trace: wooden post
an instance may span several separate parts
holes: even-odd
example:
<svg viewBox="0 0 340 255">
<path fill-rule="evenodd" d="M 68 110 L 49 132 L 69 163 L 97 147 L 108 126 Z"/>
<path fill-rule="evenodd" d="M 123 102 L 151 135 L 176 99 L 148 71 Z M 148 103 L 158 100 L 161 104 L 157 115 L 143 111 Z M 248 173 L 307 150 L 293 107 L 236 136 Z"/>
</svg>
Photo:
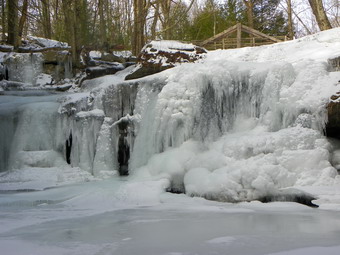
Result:
<svg viewBox="0 0 340 255">
<path fill-rule="evenodd" d="M 222 47 L 224 51 L 225 48 L 225 39 L 223 37 L 222 42 Z"/>
<path fill-rule="evenodd" d="M 256 45 L 255 41 L 255 37 L 253 37 L 252 40 L 252 46 L 254 47 Z"/>
<path fill-rule="evenodd" d="M 241 48 L 241 39 L 242 27 L 241 23 L 238 23 L 237 26 L 237 48 Z"/>
</svg>

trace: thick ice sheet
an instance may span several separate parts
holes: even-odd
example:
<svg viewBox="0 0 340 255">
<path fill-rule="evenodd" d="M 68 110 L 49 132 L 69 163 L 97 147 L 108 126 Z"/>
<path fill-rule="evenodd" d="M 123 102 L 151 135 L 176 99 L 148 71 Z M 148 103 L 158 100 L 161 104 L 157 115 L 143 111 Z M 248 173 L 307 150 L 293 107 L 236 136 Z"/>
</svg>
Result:
<svg viewBox="0 0 340 255">
<path fill-rule="evenodd" d="M 150 196 L 162 187 L 163 182 L 127 182 L 123 180 L 109 180 L 79 185 L 66 186 L 39 192 L 8 194 L 0 194 L 0 221 L 1 225 L 0 234 L 1 252 L 5 254 L 81 254 L 85 255 L 102 254 L 128 255 L 199 254 L 205 255 L 220 254 L 300 254 L 321 252 L 325 254 L 334 254 L 339 249 L 340 221 L 336 212 L 325 211 L 310 208 L 292 203 L 282 203 L 262 204 L 258 202 L 237 204 L 219 203 L 202 199 L 163 193 L 159 196 Z M 130 190 L 138 191 L 139 195 L 133 196 Z"/>
</svg>

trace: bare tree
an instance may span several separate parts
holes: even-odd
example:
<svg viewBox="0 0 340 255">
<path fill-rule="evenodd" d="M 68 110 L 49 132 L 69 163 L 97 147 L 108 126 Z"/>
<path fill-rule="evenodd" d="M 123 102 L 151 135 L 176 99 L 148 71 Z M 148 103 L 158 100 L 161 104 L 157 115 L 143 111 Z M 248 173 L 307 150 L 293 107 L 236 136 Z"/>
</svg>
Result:
<svg viewBox="0 0 340 255">
<path fill-rule="evenodd" d="M 8 10 L 7 20 L 8 22 L 8 34 L 7 43 L 13 45 L 16 49 L 18 46 L 18 0 L 8 0 L 7 4 Z"/>
<path fill-rule="evenodd" d="M 288 23 L 288 35 L 290 39 L 293 39 L 294 37 L 294 30 L 293 21 L 292 12 L 293 14 L 292 8 L 292 4 L 291 0 L 286 0 L 287 9 Z"/>
<path fill-rule="evenodd" d="M 104 14 L 104 0 L 98 0 L 98 7 L 100 22 L 99 21 L 100 27 L 100 36 L 102 47 L 106 44 L 107 40 L 106 26 L 106 22 Z"/>
<path fill-rule="evenodd" d="M 21 16 L 19 22 L 18 35 L 20 40 L 22 38 L 23 30 L 25 23 L 27 19 L 28 2 L 28 0 L 24 0 L 23 3 L 21 14 Z"/>
<path fill-rule="evenodd" d="M 156 3 L 152 3 L 152 5 L 154 9 L 154 15 L 151 27 L 151 38 L 154 39 L 156 38 L 156 31 L 157 25 L 160 15 L 160 1 L 156 1 Z"/>
<path fill-rule="evenodd" d="M 171 23 L 170 14 L 172 2 L 171 0 L 163 0 L 159 2 L 161 3 L 160 4 L 163 16 L 163 19 L 161 19 L 162 23 L 162 26 L 164 30 L 164 39 L 170 39 L 171 35 L 171 31 L 170 26 L 171 26 L 170 21 Z"/>
<path fill-rule="evenodd" d="M 150 0 L 134 0 L 134 26 L 132 38 L 132 50 L 133 54 L 138 55 L 145 43 L 145 29 L 146 19 L 150 5 L 151 5 Z"/>
<path fill-rule="evenodd" d="M 243 0 L 244 3 L 246 7 L 247 13 L 248 26 L 252 28 L 254 28 L 254 15 L 253 11 L 254 5 L 255 0 Z"/>
<path fill-rule="evenodd" d="M 51 39 L 52 37 L 51 16 L 50 18 L 50 0 L 43 0 L 41 1 L 42 5 L 42 24 L 44 32 L 44 36 L 47 38 Z"/>
<path fill-rule="evenodd" d="M 319 27 L 321 29 L 319 30 L 324 30 L 331 29 L 332 27 L 329 21 L 323 6 L 322 0 L 308 0 Z"/>
<path fill-rule="evenodd" d="M 158 17 L 155 16 L 154 19 L 159 18 L 162 26 L 161 30 L 155 34 L 161 34 L 163 39 L 173 39 L 174 35 L 174 31 L 180 22 L 184 20 L 188 14 L 192 7 L 196 1 L 194 0 L 187 1 L 187 4 L 180 0 L 176 2 L 172 0 L 158 0 L 154 6 L 155 10 L 155 14 L 158 14 Z M 160 6 L 161 12 L 157 11 L 158 7 L 157 6 L 160 2 Z M 154 20 L 152 26 L 154 29 L 156 20 Z"/>
<path fill-rule="evenodd" d="M 5 8 L 6 10 L 5 0 L 1 0 L 1 5 L 2 11 L 1 16 L 2 14 L 1 18 L 2 18 L 1 22 L 2 28 L 2 40 L 5 41 L 6 35 L 6 12 Z"/>
<path fill-rule="evenodd" d="M 338 0 L 329 0 L 324 3 L 324 7 L 327 15 L 332 26 L 333 27 L 340 27 L 340 1 Z"/>
</svg>

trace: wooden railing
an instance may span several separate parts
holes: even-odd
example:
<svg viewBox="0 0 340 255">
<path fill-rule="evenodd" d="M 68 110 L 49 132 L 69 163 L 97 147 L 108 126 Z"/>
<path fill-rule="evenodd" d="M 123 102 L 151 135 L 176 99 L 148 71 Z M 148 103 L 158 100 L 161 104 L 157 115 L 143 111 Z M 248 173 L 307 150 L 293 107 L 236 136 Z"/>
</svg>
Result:
<svg viewBox="0 0 340 255">
<path fill-rule="evenodd" d="M 193 41 L 193 43 L 197 45 L 202 46 L 209 50 L 216 49 L 225 49 L 246 47 L 250 47 L 266 45 L 289 40 L 287 36 L 271 36 L 249 27 L 238 23 L 222 32 L 215 35 L 203 41 Z M 243 37 L 246 33 L 249 37 Z"/>
<path fill-rule="evenodd" d="M 237 42 L 237 38 L 225 38 L 221 40 L 216 42 L 212 42 L 205 45 L 204 46 L 205 48 L 209 50 L 224 49 L 229 49 L 238 48 Z M 266 40 L 263 38 L 252 37 L 249 37 L 245 38 L 241 38 L 241 47 L 251 47 L 267 45 L 273 44 L 274 42 Z M 286 41 L 289 40 L 287 36 L 276 36 L 274 37 L 282 41 Z M 202 41 L 192 41 L 193 44 L 198 45 L 202 45 Z"/>
</svg>

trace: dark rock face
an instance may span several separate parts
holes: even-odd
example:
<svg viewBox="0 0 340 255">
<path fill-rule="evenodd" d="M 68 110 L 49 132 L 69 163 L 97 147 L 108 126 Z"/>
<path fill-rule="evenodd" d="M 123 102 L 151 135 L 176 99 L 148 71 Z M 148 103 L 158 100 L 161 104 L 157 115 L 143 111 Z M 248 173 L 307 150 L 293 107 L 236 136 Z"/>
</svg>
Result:
<svg viewBox="0 0 340 255">
<path fill-rule="evenodd" d="M 127 121 L 120 121 L 118 124 L 119 131 L 118 150 L 118 154 L 119 172 L 121 176 L 125 176 L 129 174 L 128 171 L 129 162 L 130 156 L 130 148 L 129 144 L 127 140 L 128 132 L 128 128 L 129 122 Z"/>
<path fill-rule="evenodd" d="M 257 199 L 263 203 L 278 202 L 293 202 L 298 203 L 314 208 L 318 208 L 319 206 L 311 202 L 317 198 L 307 193 L 299 191 L 295 190 L 297 191 L 292 191 L 286 192 L 282 191 L 277 193 L 278 194 L 270 194 L 260 197 L 261 198 Z"/>
<path fill-rule="evenodd" d="M 138 63 L 140 67 L 134 72 L 126 77 L 126 80 L 128 80 L 140 78 L 163 71 L 170 68 L 182 63 L 191 63 L 203 58 L 204 54 L 208 52 L 204 48 L 190 44 L 184 44 L 179 42 L 173 41 L 152 41 L 152 42 L 144 46 L 138 58 Z"/>
<path fill-rule="evenodd" d="M 232 197 L 226 194 L 220 193 L 212 193 L 204 194 L 203 197 L 208 200 L 223 202 L 236 203 L 248 201 L 248 202 L 252 201 L 257 200 L 263 203 L 278 202 L 293 202 L 305 205 L 311 207 L 316 208 L 320 207 L 318 205 L 313 203 L 313 200 L 316 200 L 317 198 L 310 194 L 303 191 L 291 188 L 273 191 L 265 194 L 255 197 L 251 200 L 236 200 Z M 189 194 L 193 197 L 198 196 L 200 197 L 202 195 L 194 194 Z"/>
<path fill-rule="evenodd" d="M 114 74 L 119 71 L 123 70 L 125 68 L 123 65 L 116 63 L 118 64 L 114 64 L 108 65 L 108 64 L 92 67 L 90 67 L 86 68 L 85 73 L 86 71 L 86 79 L 91 79 L 99 77 L 106 75 Z"/>
<path fill-rule="evenodd" d="M 340 56 L 332 59 L 328 59 L 328 62 L 331 67 L 332 71 L 340 71 Z"/>
<path fill-rule="evenodd" d="M 327 107 L 328 113 L 328 122 L 326 125 L 326 134 L 327 136 L 336 138 L 340 139 L 340 92 L 339 92 L 335 95 L 334 95 L 330 98 L 331 100 Z"/>
<path fill-rule="evenodd" d="M 65 78 L 69 78 L 73 75 L 71 74 L 72 70 L 72 65 L 71 54 L 69 51 L 65 50 L 59 50 L 51 48 L 51 49 L 42 52 L 43 58 L 43 72 L 52 76 L 55 81 L 60 81 L 60 80 Z"/>
<path fill-rule="evenodd" d="M 65 145 L 65 150 L 66 152 L 65 151 L 66 160 L 68 164 L 71 164 L 71 158 L 72 142 L 72 133 L 70 133 L 70 135 L 68 139 L 66 140 Z"/>
</svg>

